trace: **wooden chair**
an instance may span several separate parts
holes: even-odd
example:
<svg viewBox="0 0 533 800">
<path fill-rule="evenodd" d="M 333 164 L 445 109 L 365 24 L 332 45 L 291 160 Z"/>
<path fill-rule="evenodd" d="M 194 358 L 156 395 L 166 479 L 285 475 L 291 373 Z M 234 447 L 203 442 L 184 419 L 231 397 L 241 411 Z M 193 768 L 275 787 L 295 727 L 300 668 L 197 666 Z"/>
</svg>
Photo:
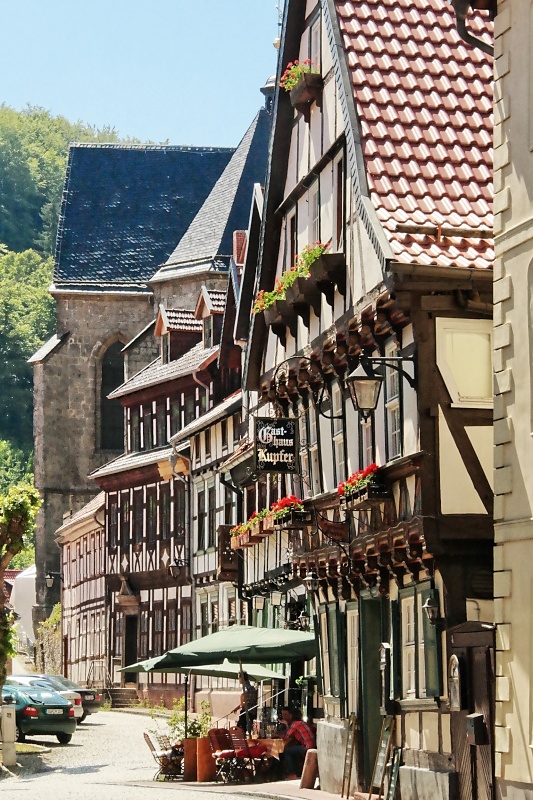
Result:
<svg viewBox="0 0 533 800">
<path fill-rule="evenodd" d="M 246 765 L 243 761 L 237 757 L 229 731 L 223 728 L 216 728 L 208 730 L 208 735 L 212 752 L 212 755 L 215 760 L 217 770 L 216 775 L 216 780 L 220 779 L 225 783 L 242 780 L 244 777 L 244 772 Z"/>
<path fill-rule="evenodd" d="M 144 738 L 159 768 L 153 778 L 154 781 L 167 781 L 175 780 L 181 776 L 182 772 L 182 765 L 183 757 L 174 755 L 167 736 L 168 748 L 164 748 L 156 747 L 151 735 L 145 731 Z"/>
<path fill-rule="evenodd" d="M 244 762 L 249 773 L 254 777 L 267 773 L 270 765 L 267 753 L 267 749 L 264 745 L 260 744 L 249 743 L 240 727 L 236 726 L 229 729 L 229 732 L 234 749 L 238 758 Z"/>
</svg>

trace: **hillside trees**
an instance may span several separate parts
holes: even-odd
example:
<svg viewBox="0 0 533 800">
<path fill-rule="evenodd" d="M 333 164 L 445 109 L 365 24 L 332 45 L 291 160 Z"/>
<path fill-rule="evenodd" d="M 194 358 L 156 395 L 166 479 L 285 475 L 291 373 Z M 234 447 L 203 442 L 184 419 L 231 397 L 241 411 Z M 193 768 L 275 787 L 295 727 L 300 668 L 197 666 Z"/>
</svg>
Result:
<svg viewBox="0 0 533 800">
<path fill-rule="evenodd" d="M 30 452 L 32 444 L 32 394 L 33 380 L 32 367 L 26 361 L 52 333 L 54 326 L 54 305 L 48 290 L 52 274 L 52 257 L 43 258 L 32 249 L 19 253 L 8 252 L 0 256 L 0 399 L 2 411 L 0 415 L 0 440 L 7 440 L 14 448 Z M 11 453 L 11 460 L 16 460 L 16 456 Z"/>
<path fill-rule="evenodd" d="M 4 105 L 0 105 L 0 240 L 11 250 L 19 252 L 33 247 L 43 254 L 53 254 L 57 223 L 68 152 L 69 142 L 119 142 L 116 131 L 110 127 L 98 129 L 80 122 L 72 123 L 60 116 L 53 116 L 43 108 L 29 106 L 23 111 L 16 111 Z"/>
</svg>

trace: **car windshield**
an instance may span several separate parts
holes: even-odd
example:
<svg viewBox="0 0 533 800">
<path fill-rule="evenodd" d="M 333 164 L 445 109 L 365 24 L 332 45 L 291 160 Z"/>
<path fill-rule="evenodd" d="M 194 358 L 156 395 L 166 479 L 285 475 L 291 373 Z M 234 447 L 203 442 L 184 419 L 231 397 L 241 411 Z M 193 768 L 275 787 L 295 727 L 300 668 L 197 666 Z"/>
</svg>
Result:
<svg viewBox="0 0 533 800">
<path fill-rule="evenodd" d="M 77 684 L 62 676 L 47 676 L 46 679 L 52 678 L 65 689 L 72 689 L 70 690 L 78 691 L 80 687 Z"/>
</svg>

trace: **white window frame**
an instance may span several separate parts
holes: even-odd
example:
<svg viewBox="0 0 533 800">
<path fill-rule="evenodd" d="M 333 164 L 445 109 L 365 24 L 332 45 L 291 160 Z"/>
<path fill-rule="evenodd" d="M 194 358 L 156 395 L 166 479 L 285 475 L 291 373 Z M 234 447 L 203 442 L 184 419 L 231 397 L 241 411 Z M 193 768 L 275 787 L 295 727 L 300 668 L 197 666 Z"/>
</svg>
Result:
<svg viewBox="0 0 533 800">
<path fill-rule="evenodd" d="M 344 212 L 345 181 L 344 174 L 344 159 L 343 152 L 336 157 L 333 163 L 333 182 L 334 228 L 333 232 L 334 236 L 334 246 L 336 251 L 339 252 L 343 250 L 344 244 L 345 227 Z M 341 167 L 342 185 L 339 187 L 339 164 Z M 337 231 L 341 232 L 337 239 Z M 339 195 L 339 188 L 341 190 Z"/>
<path fill-rule="evenodd" d="M 363 468 L 368 467 L 373 462 L 372 423 L 370 419 L 366 420 L 361 419 L 362 454 Z"/>
<path fill-rule="evenodd" d="M 331 690 L 330 670 L 329 651 L 328 624 L 326 609 L 320 611 L 319 617 L 322 664 L 323 690 L 325 696 L 330 696 Z"/>
<path fill-rule="evenodd" d="M 308 197 L 308 243 L 311 245 L 320 240 L 320 213 L 319 190 L 319 182 L 315 181 L 309 190 Z"/>
<path fill-rule="evenodd" d="M 400 601 L 401 615 L 402 661 L 402 697 L 406 699 L 411 699 L 416 697 L 417 690 L 416 679 L 416 631 L 415 598 L 414 594 L 406 597 L 402 597 Z"/>
<path fill-rule="evenodd" d="M 348 711 L 357 713 L 358 709 L 358 683 L 359 679 L 358 668 L 358 645 L 359 615 L 358 606 L 351 608 L 347 606 L 346 614 L 347 654 L 347 691 Z"/>
<path fill-rule="evenodd" d="M 321 66 L 321 21 L 320 17 L 310 26 L 309 33 L 309 49 L 310 59 L 320 72 Z"/>
<path fill-rule="evenodd" d="M 402 438 L 400 406 L 400 375 L 398 371 L 390 367 L 386 367 L 385 371 L 386 379 L 385 383 L 386 395 L 386 401 L 385 405 L 387 416 L 388 454 L 389 460 L 402 456 Z M 393 358 L 398 356 L 398 347 L 396 342 L 389 342 L 385 348 L 385 357 Z"/>
</svg>

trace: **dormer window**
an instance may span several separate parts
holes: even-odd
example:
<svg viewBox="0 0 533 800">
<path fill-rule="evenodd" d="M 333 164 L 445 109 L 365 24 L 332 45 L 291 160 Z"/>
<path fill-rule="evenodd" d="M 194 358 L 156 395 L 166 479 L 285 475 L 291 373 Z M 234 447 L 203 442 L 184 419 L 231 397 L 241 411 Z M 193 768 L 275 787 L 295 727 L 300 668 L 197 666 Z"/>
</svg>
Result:
<svg viewBox="0 0 533 800">
<path fill-rule="evenodd" d="M 213 345 L 213 315 L 209 315 L 203 318 L 203 340 L 205 348 L 211 348 Z"/>
</svg>

